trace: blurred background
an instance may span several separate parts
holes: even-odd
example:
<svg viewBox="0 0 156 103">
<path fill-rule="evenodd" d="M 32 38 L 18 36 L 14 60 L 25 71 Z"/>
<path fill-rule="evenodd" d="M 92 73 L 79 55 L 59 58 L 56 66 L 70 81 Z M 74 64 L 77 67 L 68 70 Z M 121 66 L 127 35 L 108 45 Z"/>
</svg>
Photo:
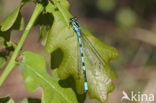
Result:
<svg viewBox="0 0 156 103">
<path fill-rule="evenodd" d="M 110 93 L 107 103 L 121 103 L 121 99 L 123 95 L 121 91 L 126 91 L 129 95 L 133 90 L 135 93 L 142 92 L 140 93 L 155 94 L 156 97 L 156 79 L 155 81 L 156 75 L 156 0 L 69 0 L 71 5 L 70 10 L 73 15 L 79 18 L 79 22 L 90 31 L 98 38 L 106 44 L 113 46 L 117 49 L 119 53 L 119 57 L 111 62 L 112 67 L 116 71 L 118 75 L 118 79 L 114 80 L 116 88 L 115 88 L 114 92 Z M 41 91 L 40 89 L 36 92 L 32 94 L 26 92 L 20 72 L 19 68 L 15 68 L 5 83 L 0 89 L 0 96 L 8 94 L 6 93 L 11 93 L 11 96 L 18 102 L 25 97 L 29 96 L 34 97 L 41 97 Z M 38 40 L 39 27 L 34 27 L 31 31 L 27 41 L 25 43 L 23 50 L 30 50 L 38 53 L 42 53 L 45 57 L 49 58 L 44 53 L 43 48 Z M 0 0 L 0 22 L 20 3 L 20 0 Z M 21 12 L 25 19 L 26 23 L 27 23 L 32 13 L 34 7 L 34 3 L 29 3 L 23 7 Z M 19 32 L 13 31 L 11 40 L 18 42 L 21 36 Z M 87 99 L 86 103 L 99 103 L 95 100 Z M 123 101 L 123 103 L 129 103 L 131 102 Z M 149 102 L 152 103 L 156 103 L 156 102 Z"/>
</svg>

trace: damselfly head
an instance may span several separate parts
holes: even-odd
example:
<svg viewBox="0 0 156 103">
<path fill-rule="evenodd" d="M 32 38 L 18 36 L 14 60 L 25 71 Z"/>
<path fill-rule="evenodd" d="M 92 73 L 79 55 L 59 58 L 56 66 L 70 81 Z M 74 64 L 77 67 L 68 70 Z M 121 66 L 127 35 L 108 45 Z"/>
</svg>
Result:
<svg viewBox="0 0 156 103">
<path fill-rule="evenodd" d="M 71 18 L 70 19 L 71 22 L 75 22 L 79 19 L 75 17 Z"/>
</svg>

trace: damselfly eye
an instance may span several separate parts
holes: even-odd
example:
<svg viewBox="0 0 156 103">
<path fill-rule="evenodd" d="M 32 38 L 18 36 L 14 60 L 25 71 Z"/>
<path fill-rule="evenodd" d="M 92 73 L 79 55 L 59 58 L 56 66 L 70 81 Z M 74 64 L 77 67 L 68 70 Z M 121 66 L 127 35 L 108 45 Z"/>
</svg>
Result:
<svg viewBox="0 0 156 103">
<path fill-rule="evenodd" d="M 74 17 L 74 20 L 77 21 L 79 19 L 76 17 Z"/>
<path fill-rule="evenodd" d="M 70 21 L 73 21 L 73 18 L 70 18 Z"/>
<path fill-rule="evenodd" d="M 69 19 L 71 20 L 69 21 L 73 21 L 74 22 L 78 20 L 78 18 L 74 17 Z"/>
</svg>

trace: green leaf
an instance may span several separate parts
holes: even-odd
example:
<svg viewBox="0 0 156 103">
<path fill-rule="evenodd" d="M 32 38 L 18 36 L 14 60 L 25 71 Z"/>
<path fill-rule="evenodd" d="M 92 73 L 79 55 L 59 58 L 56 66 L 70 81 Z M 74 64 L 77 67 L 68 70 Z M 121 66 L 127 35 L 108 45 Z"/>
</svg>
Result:
<svg viewBox="0 0 156 103">
<path fill-rule="evenodd" d="M 0 103 L 15 103 L 13 99 L 12 100 L 9 96 L 5 96 L 7 97 L 0 98 Z"/>
<path fill-rule="evenodd" d="M 59 83 L 62 87 L 66 88 L 70 88 L 69 87 L 73 89 L 75 92 L 78 99 L 78 103 L 84 103 L 86 96 L 86 94 L 78 94 L 76 91 L 75 85 L 75 81 L 73 77 L 71 75 L 70 77 L 64 80 L 60 80 Z"/>
<path fill-rule="evenodd" d="M 0 98 L 0 103 L 7 103 L 5 102 L 9 101 L 10 97 L 9 96 L 5 96 L 7 97 Z"/>
<path fill-rule="evenodd" d="M 49 34 L 48 37 L 46 44 L 45 49 L 46 52 L 51 53 L 52 57 L 51 60 L 55 61 L 54 63 L 53 61 L 51 65 L 52 69 L 52 73 L 62 79 L 66 79 L 71 76 L 74 77 L 76 84 L 76 89 L 79 94 L 83 94 L 84 92 L 84 86 L 83 82 L 84 80 L 82 71 L 80 72 L 81 74 L 79 77 L 78 73 L 78 59 L 79 57 L 77 51 L 78 49 L 77 36 L 69 25 L 69 21 L 72 16 L 71 15 L 68 11 L 68 5 L 66 4 L 67 0 L 63 0 L 59 2 L 57 0 L 53 0 L 53 2 L 48 4 L 46 8 L 46 11 L 50 13 L 54 16 L 54 21 Z M 102 103 L 106 101 L 109 92 L 113 91 L 114 87 L 113 82 L 112 84 L 112 79 L 116 78 L 117 76 L 116 74 L 110 66 L 109 62 L 111 61 L 109 60 L 115 59 L 118 55 L 117 50 L 114 48 L 104 44 L 99 40 L 93 36 L 92 35 L 91 33 L 86 30 L 82 28 L 81 27 L 82 31 L 96 49 L 105 61 L 105 65 L 100 68 L 102 70 L 99 70 L 93 67 L 89 60 L 88 60 L 86 52 L 84 53 L 86 63 L 87 77 L 89 90 L 88 92 L 90 96 L 90 97 L 98 99 Z M 92 60 L 92 61 L 97 58 L 91 54 Z M 73 34 L 74 32 L 74 36 L 69 38 L 67 38 Z M 97 74 L 94 74 L 96 70 Z"/>
<path fill-rule="evenodd" d="M 106 101 L 108 97 L 108 93 L 112 92 L 114 89 L 114 85 L 112 81 L 113 79 L 117 78 L 117 76 L 114 70 L 111 68 L 110 63 L 111 60 L 116 58 L 118 55 L 118 54 L 115 48 L 109 46 L 104 44 L 99 40 L 93 36 L 92 35 L 92 34 L 85 29 L 83 28 L 81 28 L 82 32 L 86 34 L 87 37 L 91 42 L 98 52 L 102 57 L 103 58 L 105 63 L 104 66 L 100 66 L 99 68 L 101 69 L 98 69 L 98 67 L 93 66 L 90 61 L 92 61 L 93 64 L 96 60 L 95 56 L 91 54 L 87 54 L 91 57 L 86 59 L 86 67 L 87 71 L 88 83 L 89 91 L 88 91 L 91 98 L 95 98 L 102 102 L 102 103 Z M 87 58 L 87 55 L 85 51 L 85 55 Z M 90 59 L 91 59 L 92 57 L 92 60 L 87 60 Z M 84 48 L 85 50 L 85 47 Z M 78 83 L 77 84 L 78 86 Z"/>
<path fill-rule="evenodd" d="M 26 98 L 22 100 L 21 103 L 28 103 L 28 99 Z"/>
<path fill-rule="evenodd" d="M 53 16 L 49 13 L 44 13 L 40 15 L 36 21 L 35 25 L 39 25 L 40 26 L 40 30 L 39 39 L 42 43 L 42 45 L 46 45 L 45 44 L 47 40 L 48 35 L 50 31 L 51 26 L 53 22 Z"/>
<path fill-rule="evenodd" d="M 70 88 L 64 88 L 60 86 L 58 82 L 60 80 L 56 78 L 54 78 L 49 76 L 46 70 L 46 63 L 44 57 L 41 56 L 37 54 L 30 52 L 24 52 L 22 56 L 23 58 L 22 63 L 21 61 L 20 66 L 24 80 L 26 88 L 29 92 L 33 92 L 35 90 L 39 87 L 41 87 L 43 91 L 42 103 L 77 103 L 77 99 L 72 89 Z"/>
<path fill-rule="evenodd" d="M 13 51 L 12 47 L 8 46 L 7 44 L 10 40 L 11 31 L 14 30 L 23 30 L 24 28 L 24 19 L 19 11 L 20 11 L 20 9 L 22 5 L 21 3 L 9 16 L 4 19 L 4 20 L 0 25 L 1 28 L 0 33 L 0 49 L 1 47 L 4 51 L 5 49 L 5 52 L 0 50 L 0 69 L 4 66 L 8 58 L 11 51 Z"/>
<path fill-rule="evenodd" d="M 11 99 L 6 103 L 15 103 L 13 99 Z"/>
<path fill-rule="evenodd" d="M 25 23 L 24 24 L 24 19 L 21 14 L 20 12 L 14 24 L 11 29 L 16 30 L 20 30 L 20 31 L 24 29 Z"/>
<path fill-rule="evenodd" d="M 0 24 L 1 29 L 0 30 L 0 46 L 5 47 L 6 47 L 6 43 L 10 40 L 10 35 L 12 30 L 23 30 L 24 28 L 25 23 L 24 25 L 24 19 L 21 14 L 20 11 L 20 10 L 23 5 L 22 2 L 12 13 L 3 20 Z"/>
<path fill-rule="evenodd" d="M 6 31 L 11 28 L 14 24 L 16 20 L 18 17 L 20 10 L 20 9 L 22 5 L 20 5 L 9 15 L 0 23 L 1 27 L 1 31 Z"/>
<path fill-rule="evenodd" d="M 40 29 L 39 40 L 41 40 L 42 45 L 45 45 L 48 37 L 48 35 L 50 31 L 51 26 L 46 25 L 42 25 L 41 27 L 40 25 Z"/>
<path fill-rule="evenodd" d="M 24 28 L 25 23 L 24 25 L 24 19 L 21 14 L 20 11 L 20 9 L 22 5 L 21 3 L 12 13 L 3 20 L 0 24 L 1 29 L 0 32 L 0 46 L 5 47 L 7 42 L 10 40 L 10 35 L 12 30 L 23 30 Z"/>
</svg>

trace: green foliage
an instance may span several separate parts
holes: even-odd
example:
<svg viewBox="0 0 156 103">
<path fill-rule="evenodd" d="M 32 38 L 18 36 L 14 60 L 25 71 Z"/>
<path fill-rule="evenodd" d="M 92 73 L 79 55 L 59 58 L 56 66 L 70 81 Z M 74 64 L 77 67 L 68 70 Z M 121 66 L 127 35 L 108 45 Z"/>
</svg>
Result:
<svg viewBox="0 0 156 103">
<path fill-rule="evenodd" d="M 19 26 L 18 29 L 21 30 L 24 28 L 24 21 L 20 13 L 19 14 L 20 10 L 20 9 L 22 5 L 19 5 L 9 16 L 8 14 L 8 18 L 7 16 L 0 25 L 1 25 L 1 31 L 6 31 L 12 27 L 14 24 L 15 27 L 13 28 L 17 28 L 17 26 Z M 21 21 L 16 22 L 16 20 L 20 19 L 19 20 Z M 16 24 L 15 23 L 15 22 L 19 24 L 18 25 Z"/>
<path fill-rule="evenodd" d="M 15 103 L 13 99 L 12 100 L 9 96 L 5 96 L 7 97 L 0 98 L 0 103 Z"/>
<path fill-rule="evenodd" d="M 5 69 L 0 78 L 0 86 L 1 86 L 9 74 L 17 64 L 16 61 L 16 59 L 24 43 L 25 39 L 26 39 L 28 34 L 30 31 L 30 30 L 32 27 L 36 19 L 43 10 L 43 5 L 39 3 L 36 3 L 36 6 L 33 13 L 32 17 L 31 17 L 29 22 L 25 29 L 25 30 L 21 38 L 21 39 L 18 44 L 11 58 L 10 59 L 9 63 L 8 64 Z M 20 5 L 24 4 L 23 1 Z M 15 28 L 17 27 L 16 26 L 21 27 L 18 25 L 15 26 Z M 16 43 L 13 43 L 13 47 L 14 45 Z M 19 25 L 21 23 L 20 21 Z"/>
<path fill-rule="evenodd" d="M 50 29 L 52 25 L 53 21 L 53 17 L 52 14 L 48 13 L 44 13 L 40 15 L 36 21 L 35 25 L 39 25 L 40 26 L 40 30 L 39 39 L 42 43 L 44 46 L 47 40 L 48 35 L 50 31 Z"/>
<path fill-rule="evenodd" d="M 43 95 L 42 100 L 43 103 L 77 103 L 77 100 L 75 95 L 72 89 L 70 88 L 63 88 L 58 84 L 59 79 L 52 77 L 49 76 L 46 70 L 46 63 L 43 57 L 37 54 L 30 52 L 24 52 L 22 56 L 23 58 L 22 62 L 20 64 L 21 69 L 25 84 L 26 87 L 29 92 L 33 92 L 35 90 L 39 87 L 41 87 L 43 91 Z"/>
<path fill-rule="evenodd" d="M 11 99 L 6 103 L 15 103 L 13 99 Z"/>
<path fill-rule="evenodd" d="M 79 49 L 77 37 L 74 31 L 70 25 L 69 26 L 70 18 L 73 16 L 68 12 L 69 7 L 69 3 L 65 0 L 42 1 L 36 0 L 23 0 L 21 4 L 1 23 L 0 47 L 8 52 L 8 43 L 10 39 L 10 35 L 11 31 L 15 29 L 22 30 L 24 27 L 24 20 L 21 14 L 20 15 L 20 10 L 23 5 L 28 2 L 33 2 L 37 3 L 34 12 L 30 21 L 23 34 L 23 38 L 21 39 L 20 44 L 15 50 L 12 61 L 8 67 L 10 69 L 9 73 L 13 67 L 15 60 L 23 44 L 25 39 L 33 24 L 40 26 L 40 30 L 39 39 L 45 47 L 45 51 L 51 55 L 51 69 L 53 77 L 49 76 L 46 70 L 46 65 L 45 61 L 43 57 L 37 54 L 30 52 L 24 52 L 22 56 L 22 61 L 20 65 L 26 88 L 30 92 L 34 92 L 37 88 L 41 87 L 43 91 L 43 95 L 42 100 L 43 103 L 79 103 L 77 102 L 83 103 L 85 99 L 86 95 L 84 91 L 84 79 L 82 69 L 79 72 L 78 68 L 79 62 L 78 60 L 79 56 L 78 48 Z M 82 39 L 85 51 L 84 55 L 86 64 L 88 85 L 89 89 L 88 93 L 90 97 L 98 100 L 103 103 L 107 100 L 108 94 L 109 92 L 113 91 L 114 87 L 112 80 L 118 76 L 116 74 L 109 64 L 111 60 L 117 58 L 118 54 L 115 48 L 106 45 L 92 35 L 92 34 L 82 27 L 81 26 L 81 30 L 85 37 L 89 38 L 88 39 L 103 59 L 103 65 L 98 68 L 94 61 L 100 62 L 99 58 L 92 50 L 93 48 L 87 45 L 87 41 Z M 1 61 L 0 67 L 4 65 L 8 57 L 9 53 L 4 54 L 0 56 L 0 63 Z M 25 99 L 22 103 L 26 103 L 29 101 Z M 44 6 L 45 11 L 42 12 Z M 72 36 L 70 35 L 75 34 Z"/>
<path fill-rule="evenodd" d="M 0 24 L 0 49 L 1 47 L 0 52 L 0 68 L 2 68 L 6 62 L 8 58 L 11 51 L 13 51 L 13 46 L 8 45 L 8 43 L 10 40 L 11 31 L 14 30 L 23 30 L 24 26 L 24 20 L 20 12 L 20 7 L 21 9 L 22 5 L 19 5 L 14 11 L 3 20 Z"/>
<path fill-rule="evenodd" d="M 0 103 L 7 103 L 10 99 L 10 97 L 9 96 L 5 96 L 7 97 L 0 98 Z"/>
<path fill-rule="evenodd" d="M 49 3 L 46 8 L 47 12 L 52 14 L 54 19 L 50 32 L 46 41 L 45 50 L 46 52 L 51 53 L 51 61 L 53 61 L 51 65 L 52 69 L 52 74 L 57 77 L 58 77 L 63 80 L 64 79 L 66 79 L 71 76 L 74 78 L 76 85 L 76 90 L 79 94 L 83 94 L 84 93 L 84 89 L 83 82 L 84 80 L 83 75 L 81 70 L 81 76 L 79 76 L 77 64 L 78 63 L 77 58 L 79 58 L 77 54 L 77 47 L 78 47 L 76 34 L 75 33 L 73 37 L 70 37 L 74 32 L 72 28 L 69 24 L 70 21 L 69 21 L 72 16 L 68 11 L 69 5 L 67 1 L 66 0 L 62 0 L 61 2 L 56 1 L 58 0 L 53 0 L 53 2 L 49 2 Z M 114 86 L 111 81 L 112 79 L 116 78 L 116 74 L 115 73 L 111 68 L 109 64 L 109 61 L 117 57 L 117 53 L 116 49 L 113 48 L 104 44 L 100 41 L 94 37 L 86 30 L 82 28 L 82 31 L 87 37 L 98 51 L 105 61 L 105 65 L 101 69 L 103 70 L 97 70 L 96 72 L 98 72 L 98 77 L 97 75 L 96 77 L 95 70 L 92 65 L 86 57 L 85 59 L 86 63 L 87 73 L 89 88 L 89 93 L 90 97 L 95 98 L 102 102 L 106 101 L 107 97 L 107 94 L 113 90 Z M 91 56 L 94 57 L 93 59 L 97 57 Z M 46 39 L 47 35 L 45 35 Z"/>
</svg>

